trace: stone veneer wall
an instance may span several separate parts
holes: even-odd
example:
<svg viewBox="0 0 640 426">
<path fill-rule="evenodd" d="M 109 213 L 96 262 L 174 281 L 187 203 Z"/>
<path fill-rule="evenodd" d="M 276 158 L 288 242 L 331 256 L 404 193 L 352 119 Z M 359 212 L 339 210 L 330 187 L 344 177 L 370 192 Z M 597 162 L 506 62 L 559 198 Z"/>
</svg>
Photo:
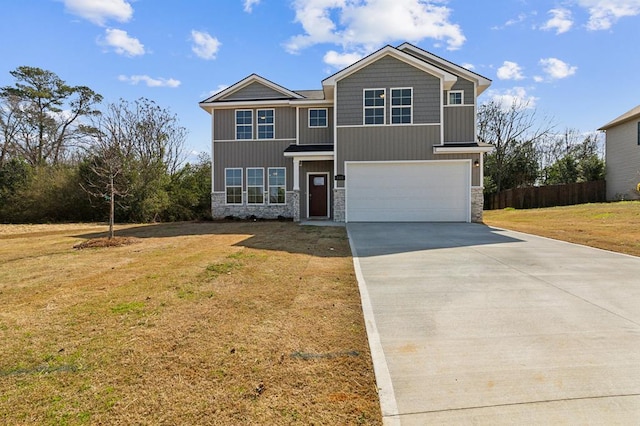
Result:
<svg viewBox="0 0 640 426">
<path fill-rule="evenodd" d="M 298 191 L 286 192 L 286 204 L 282 205 L 271 205 L 267 204 L 261 205 L 250 205 L 246 204 L 238 205 L 225 205 L 226 195 L 224 192 L 216 192 L 212 193 L 212 215 L 213 219 L 223 219 L 226 217 L 231 216 L 243 218 L 253 216 L 263 219 L 276 219 L 280 217 L 289 218 L 298 221 L 300 220 L 299 195 Z"/>
<path fill-rule="evenodd" d="M 471 222 L 481 223 L 483 219 L 484 196 L 482 187 L 471 187 Z"/>
<path fill-rule="evenodd" d="M 345 222 L 346 218 L 345 211 L 345 192 L 344 188 L 335 188 L 333 191 L 333 218 L 335 222 Z"/>
</svg>

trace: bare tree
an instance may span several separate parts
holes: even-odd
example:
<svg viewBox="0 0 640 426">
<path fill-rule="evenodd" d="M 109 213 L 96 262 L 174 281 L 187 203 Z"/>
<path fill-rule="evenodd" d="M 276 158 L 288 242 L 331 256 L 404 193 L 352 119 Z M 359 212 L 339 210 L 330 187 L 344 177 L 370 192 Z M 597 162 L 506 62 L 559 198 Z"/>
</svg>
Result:
<svg viewBox="0 0 640 426">
<path fill-rule="evenodd" d="M 528 103 L 515 101 L 507 109 L 498 101 L 493 100 L 480 106 L 478 110 L 478 141 L 493 144 L 496 149 L 490 155 L 492 161 L 487 161 L 486 165 L 492 167 L 485 174 L 493 179 L 496 192 L 506 189 L 503 185 L 512 178 L 506 174 L 518 169 L 516 162 L 523 162 L 522 154 L 527 154 L 524 163 L 531 165 L 533 161 L 538 159 L 528 158 L 531 154 L 536 152 L 535 147 L 548 136 L 553 128 L 551 121 L 546 119 L 538 120 L 535 109 L 529 108 Z"/>
</svg>

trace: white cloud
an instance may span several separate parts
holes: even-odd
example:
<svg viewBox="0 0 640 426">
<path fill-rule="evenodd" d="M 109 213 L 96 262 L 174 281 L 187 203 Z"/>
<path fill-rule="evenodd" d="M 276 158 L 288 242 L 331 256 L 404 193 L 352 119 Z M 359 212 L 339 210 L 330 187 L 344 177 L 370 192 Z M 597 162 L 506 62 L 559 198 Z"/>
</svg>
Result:
<svg viewBox="0 0 640 426">
<path fill-rule="evenodd" d="M 123 82 L 127 82 L 133 85 L 136 85 L 140 83 L 145 83 L 149 87 L 166 87 L 175 88 L 180 86 L 181 82 L 178 80 L 171 78 L 167 79 L 163 78 L 153 78 L 149 76 L 145 75 L 133 75 L 129 76 L 122 75 L 118 76 L 118 80 Z"/>
<path fill-rule="evenodd" d="M 68 12 L 81 17 L 103 27 L 107 20 L 113 19 L 119 22 L 126 22 L 130 20 L 133 14 L 133 9 L 129 3 L 125 0 L 64 0 L 64 5 Z"/>
<path fill-rule="evenodd" d="M 203 59 L 211 60 L 216 58 L 216 55 L 219 49 L 222 44 L 218 39 L 205 32 L 193 30 L 191 32 L 191 37 L 194 43 L 192 47 L 192 51 L 199 57 Z"/>
<path fill-rule="evenodd" d="M 640 0 L 578 0 L 578 4 L 582 7 L 588 10 L 590 17 L 586 26 L 590 30 L 604 30 L 608 29 L 618 20 L 623 17 L 635 16 L 640 14 Z"/>
<path fill-rule="evenodd" d="M 507 27 L 513 26 L 522 23 L 526 20 L 528 16 L 524 13 L 520 13 L 516 18 L 510 19 L 507 21 L 502 25 L 493 26 L 491 29 L 494 30 L 501 30 Z"/>
<path fill-rule="evenodd" d="M 292 37 L 286 44 L 286 49 L 291 53 L 296 53 L 303 49 L 316 44 L 325 43 L 340 45 L 346 50 L 370 52 L 386 43 L 401 40 L 417 42 L 426 38 L 430 38 L 446 43 L 448 49 L 453 50 L 460 48 L 466 39 L 459 25 L 450 22 L 451 9 L 443 5 L 444 1 L 416 0 L 371 0 L 367 1 L 343 0 L 295 0 L 293 4 L 296 14 L 295 20 L 302 25 L 305 33 Z"/>
<path fill-rule="evenodd" d="M 467 70 L 474 70 L 476 66 L 470 63 L 464 63 L 460 65 Z"/>
<path fill-rule="evenodd" d="M 253 9 L 253 5 L 254 6 L 259 4 L 261 0 L 244 0 L 244 11 L 248 13 L 251 13 Z"/>
<path fill-rule="evenodd" d="M 357 53 L 339 53 L 333 50 L 330 50 L 324 55 L 323 60 L 326 64 L 330 65 L 335 68 L 340 69 L 344 68 L 354 63 L 363 58 L 364 55 Z"/>
<path fill-rule="evenodd" d="M 117 29 L 105 29 L 105 35 L 104 44 L 110 47 L 114 48 L 115 52 L 122 55 L 131 56 L 136 56 L 143 55 L 145 52 L 144 45 L 137 39 L 128 35 L 126 31 Z"/>
<path fill-rule="evenodd" d="M 555 58 L 545 58 L 538 61 L 543 68 L 543 70 L 550 80 L 554 80 L 566 78 L 572 75 L 574 75 L 577 70 L 577 66 L 571 66 L 563 61 L 559 59 Z M 539 82 L 541 77 L 538 77 L 534 79 Z"/>
<path fill-rule="evenodd" d="M 547 12 L 553 16 L 541 27 L 544 30 L 555 30 L 557 34 L 561 34 L 566 32 L 570 30 L 573 25 L 572 15 L 570 10 L 562 8 L 555 8 L 557 9 L 552 9 Z"/>
<path fill-rule="evenodd" d="M 509 61 L 504 61 L 503 65 L 497 70 L 497 77 L 502 80 L 521 80 L 525 78 L 522 73 L 522 69 L 517 63 Z"/>
<path fill-rule="evenodd" d="M 497 103 L 505 110 L 509 110 L 514 105 L 531 109 L 536 107 L 537 98 L 528 94 L 525 88 L 521 87 L 514 87 L 514 88 L 503 91 L 490 90 L 488 93 L 491 100 Z"/>
</svg>

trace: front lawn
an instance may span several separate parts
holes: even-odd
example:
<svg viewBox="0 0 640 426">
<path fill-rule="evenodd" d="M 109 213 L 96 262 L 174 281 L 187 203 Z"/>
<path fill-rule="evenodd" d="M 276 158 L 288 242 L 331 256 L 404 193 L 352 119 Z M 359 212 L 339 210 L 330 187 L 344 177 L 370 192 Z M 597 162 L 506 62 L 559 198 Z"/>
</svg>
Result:
<svg viewBox="0 0 640 426">
<path fill-rule="evenodd" d="M 640 256 L 640 201 L 626 201 L 624 202 L 584 204 L 580 205 L 537 209 L 517 210 L 511 209 L 484 211 L 484 221 L 487 225 L 519 231 L 628 254 Z"/>
<path fill-rule="evenodd" d="M 74 249 L 74 245 L 102 235 L 104 225 L 0 226 L 0 424 L 381 424 L 380 409 L 348 242 L 344 228 L 303 227 L 292 223 L 246 223 L 185 223 L 119 227 L 117 235 L 129 237 L 129 244 L 118 247 Z"/>
</svg>

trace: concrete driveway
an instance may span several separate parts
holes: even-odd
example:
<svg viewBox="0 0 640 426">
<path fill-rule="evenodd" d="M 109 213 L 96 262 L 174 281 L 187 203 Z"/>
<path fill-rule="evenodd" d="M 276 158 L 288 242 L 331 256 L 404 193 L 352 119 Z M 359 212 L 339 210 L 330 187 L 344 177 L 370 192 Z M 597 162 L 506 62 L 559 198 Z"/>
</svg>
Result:
<svg viewBox="0 0 640 426">
<path fill-rule="evenodd" d="M 347 225 L 358 277 L 385 425 L 467 424 L 638 424 L 640 420 L 640 258 L 633 257 L 475 224 L 415 223 L 351 223 Z"/>
</svg>

